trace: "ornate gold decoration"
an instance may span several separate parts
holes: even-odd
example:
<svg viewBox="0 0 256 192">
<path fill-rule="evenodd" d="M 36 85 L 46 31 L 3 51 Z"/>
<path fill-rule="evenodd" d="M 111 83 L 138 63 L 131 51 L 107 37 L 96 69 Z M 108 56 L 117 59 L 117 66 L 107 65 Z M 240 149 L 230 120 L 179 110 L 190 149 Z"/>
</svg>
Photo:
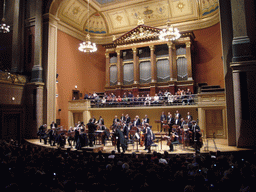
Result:
<svg viewBox="0 0 256 192">
<path fill-rule="evenodd" d="M 183 7 L 184 9 L 185 4 L 181 2 L 180 1 L 177 5 L 177 8 L 181 10 L 182 12 Z"/>
<path fill-rule="evenodd" d="M 134 54 L 135 53 L 136 54 L 137 53 L 137 49 L 138 48 L 134 47 L 132 49 Z"/>
<path fill-rule="evenodd" d="M 105 53 L 106 58 L 109 58 L 109 53 Z"/>
<path fill-rule="evenodd" d="M 149 47 L 151 51 L 154 51 L 155 50 L 155 46 L 154 45 L 150 45 Z"/>
<path fill-rule="evenodd" d="M 74 15 L 76 15 L 80 12 L 80 8 L 78 7 L 74 7 L 72 11 Z"/>
<path fill-rule="evenodd" d="M 125 38 L 124 41 L 136 40 L 140 40 L 151 37 L 155 37 L 159 35 L 158 34 L 157 32 L 150 31 L 152 30 L 145 29 L 143 28 L 145 27 L 141 26 L 137 29 L 139 30 L 134 31 L 131 35 Z"/>
<path fill-rule="evenodd" d="M 121 22 L 123 18 L 122 16 L 118 15 L 117 14 L 116 19 L 117 21 L 121 23 Z"/>
<path fill-rule="evenodd" d="M 191 46 L 191 42 L 186 42 L 185 45 L 186 43 L 186 47 L 190 47 Z"/>
<path fill-rule="evenodd" d="M 137 26 L 138 25 L 144 25 L 144 19 L 142 19 L 139 15 L 138 20 Z"/>
<path fill-rule="evenodd" d="M 113 41 L 117 40 L 116 39 L 116 36 L 114 34 L 112 37 Z"/>
</svg>

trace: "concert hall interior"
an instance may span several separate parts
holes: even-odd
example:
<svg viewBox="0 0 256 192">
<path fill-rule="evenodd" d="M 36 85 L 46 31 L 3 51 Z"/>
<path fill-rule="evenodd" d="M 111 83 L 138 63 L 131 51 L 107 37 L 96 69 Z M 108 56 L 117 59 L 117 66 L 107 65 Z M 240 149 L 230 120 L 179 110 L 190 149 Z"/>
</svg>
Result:
<svg viewBox="0 0 256 192">
<path fill-rule="evenodd" d="M 0 22 L 10 25 L 10 32 L 6 33 L 5 29 L 1 28 L 0 32 L 0 86 L 1 98 L 0 121 L 1 128 L 0 139 L 14 139 L 20 142 L 26 139 L 37 139 L 39 127 L 45 123 L 50 130 L 50 125 L 53 121 L 67 130 L 79 121 L 87 124 L 90 118 L 95 117 L 97 121 L 101 115 L 104 119 L 106 128 L 111 129 L 113 120 L 116 114 L 120 118 L 121 114 L 129 114 L 132 120 L 138 115 L 141 119 L 148 115 L 153 133 L 162 137 L 160 117 L 162 112 L 170 113 L 174 116 L 177 110 L 186 119 L 188 111 L 200 127 L 203 139 L 223 139 L 227 147 L 244 148 L 254 148 L 256 144 L 255 135 L 256 108 L 255 93 L 255 40 L 256 35 L 255 4 L 253 0 L 228 1 L 224 0 L 197 1 L 181 0 L 152 1 L 98 0 L 37 0 L 5 1 L 1 0 L 0 13 L 4 19 Z M 181 36 L 174 40 L 159 40 L 160 32 L 168 25 L 167 20 L 179 31 Z M 87 40 L 88 30 L 91 43 L 96 43 L 97 52 L 82 52 L 78 50 L 79 44 Z M 151 104 L 145 102 L 147 93 L 151 99 Z M 105 92 L 107 101 L 102 102 Z M 92 94 L 98 95 L 91 99 Z M 115 95 L 115 102 L 111 95 Z M 133 96 L 124 97 L 125 94 Z M 136 100 L 137 94 L 140 99 Z"/>
<path fill-rule="evenodd" d="M 254 0 L 11 0 L 0 0 L 0 92 L 0 173 L 1 177 L 0 191 L 123 191 L 121 192 L 170 190 L 177 191 L 237 191 L 241 192 L 256 191 L 255 179 L 256 161 L 256 130 L 256 5 Z"/>
</svg>

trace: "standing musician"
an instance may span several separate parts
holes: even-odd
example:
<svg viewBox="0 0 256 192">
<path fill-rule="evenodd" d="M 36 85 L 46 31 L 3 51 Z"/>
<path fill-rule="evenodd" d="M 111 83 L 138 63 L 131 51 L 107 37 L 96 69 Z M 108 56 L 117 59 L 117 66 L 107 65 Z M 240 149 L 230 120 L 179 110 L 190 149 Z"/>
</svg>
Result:
<svg viewBox="0 0 256 192">
<path fill-rule="evenodd" d="M 200 152 L 200 148 L 202 147 L 201 138 L 200 128 L 197 124 L 195 120 L 192 121 L 192 126 L 190 128 L 191 134 L 192 132 L 192 142 L 193 142 L 196 153 L 199 152 Z"/>
<path fill-rule="evenodd" d="M 93 120 L 90 122 L 95 124 L 96 122 L 96 118 L 94 116 L 91 118 Z"/>
<path fill-rule="evenodd" d="M 133 127 L 138 127 L 140 124 L 140 120 L 138 115 L 136 115 L 134 119 L 133 125 L 135 126 Z"/>
<path fill-rule="evenodd" d="M 190 112 L 187 112 L 187 117 L 185 118 L 189 121 L 192 121 L 193 119 L 193 118 L 190 114 Z"/>
<path fill-rule="evenodd" d="M 92 119 L 90 119 L 88 124 L 87 125 L 88 130 L 89 144 L 90 147 L 93 147 L 94 135 L 94 133 L 97 127 L 92 121 L 94 120 Z"/>
<path fill-rule="evenodd" d="M 97 124 L 104 125 L 104 120 L 101 115 L 100 117 L 99 115 L 99 120 L 96 122 L 99 123 Z"/>
<path fill-rule="evenodd" d="M 147 115 L 147 113 L 143 119 L 142 125 L 143 124 L 144 126 L 147 122 L 149 125 L 149 119 Z"/>
<path fill-rule="evenodd" d="M 120 121 L 117 116 L 116 114 L 115 117 L 113 120 L 113 125 L 112 123 L 113 127 L 117 122 L 121 122 Z"/>
<path fill-rule="evenodd" d="M 57 128 L 57 125 L 53 120 L 51 124 L 50 125 L 51 130 L 53 128 Z"/>
<path fill-rule="evenodd" d="M 148 123 L 146 123 L 145 126 L 146 126 L 145 131 L 145 149 L 149 151 L 147 152 L 150 153 L 151 151 L 151 145 L 153 142 L 153 133 L 151 129 L 151 125 L 150 127 Z"/>
<path fill-rule="evenodd" d="M 164 121 L 168 120 L 167 119 L 165 114 L 164 111 L 163 111 L 160 117 L 161 125 L 161 131 L 162 133 L 162 129 Z"/>
<path fill-rule="evenodd" d="M 113 136 L 116 138 L 117 142 L 117 149 L 119 154 L 120 152 L 120 147 L 122 147 L 122 151 L 125 152 L 127 148 L 127 141 L 124 137 L 122 130 L 121 132 L 121 127 L 119 121 L 116 126 L 115 132 L 114 132 Z"/>
<path fill-rule="evenodd" d="M 176 125 L 180 126 L 181 124 L 181 122 L 179 118 L 177 117 L 179 116 L 175 116 L 174 125 Z"/>
<path fill-rule="evenodd" d="M 126 118 L 123 113 L 120 118 L 120 119 L 122 123 L 126 122 Z"/>
<path fill-rule="evenodd" d="M 125 119 L 126 117 L 126 122 L 127 126 L 131 121 L 131 117 L 130 119 L 129 114 L 126 114 Z"/>
<path fill-rule="evenodd" d="M 169 112 L 168 111 L 167 119 L 167 123 L 169 126 L 169 130 L 168 128 L 169 134 L 170 137 L 172 131 L 172 127 L 174 123 L 174 119 L 171 113 Z"/>
<path fill-rule="evenodd" d="M 178 110 L 176 110 L 175 117 L 175 118 L 178 117 L 178 119 L 181 119 L 181 115 Z"/>
</svg>

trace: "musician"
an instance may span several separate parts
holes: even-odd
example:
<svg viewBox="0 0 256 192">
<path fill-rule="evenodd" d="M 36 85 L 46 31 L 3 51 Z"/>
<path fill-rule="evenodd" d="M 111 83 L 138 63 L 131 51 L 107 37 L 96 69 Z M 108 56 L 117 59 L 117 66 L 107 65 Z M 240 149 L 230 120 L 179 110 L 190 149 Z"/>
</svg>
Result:
<svg viewBox="0 0 256 192">
<path fill-rule="evenodd" d="M 145 115 L 145 117 L 143 119 L 142 123 L 143 127 L 147 122 L 149 125 L 149 119 L 147 115 Z"/>
<path fill-rule="evenodd" d="M 163 111 L 160 117 L 161 125 L 161 131 L 162 133 L 162 128 L 164 121 L 168 120 L 167 119 L 164 111 Z"/>
<path fill-rule="evenodd" d="M 127 126 L 131 121 L 131 117 L 130 119 L 129 114 L 126 114 L 125 119 L 126 117 L 126 122 Z"/>
<path fill-rule="evenodd" d="M 40 144 L 42 139 L 46 141 L 44 138 L 45 138 L 46 134 L 47 124 L 44 124 L 40 126 L 37 134 L 39 136 L 40 142 Z M 46 143 L 44 142 L 44 144 L 48 144 Z"/>
<path fill-rule="evenodd" d="M 187 122 L 183 119 L 185 118 L 181 118 L 180 121 L 180 127 L 183 128 L 183 126 L 187 124 Z"/>
<path fill-rule="evenodd" d="M 175 116 L 174 125 L 178 125 L 179 127 L 181 124 L 181 122 L 178 116 L 177 115 Z"/>
<path fill-rule="evenodd" d="M 74 143 L 75 139 L 73 135 L 70 134 L 74 132 L 74 130 L 72 126 L 71 126 L 68 131 L 68 133 L 70 133 L 68 137 L 68 142 L 69 146 L 73 147 L 72 146 L 72 142 L 71 144 L 72 140 Z"/>
<path fill-rule="evenodd" d="M 201 144 L 201 137 L 200 128 L 197 124 L 195 120 L 192 121 L 192 127 L 191 125 L 190 130 L 192 133 L 192 142 L 194 143 L 194 147 L 196 151 L 196 152 L 200 152 Z"/>
<path fill-rule="evenodd" d="M 178 110 L 176 110 L 175 117 L 178 117 L 179 120 L 181 117 L 181 115 Z"/>
<path fill-rule="evenodd" d="M 93 120 L 90 122 L 95 124 L 96 122 L 96 118 L 94 116 L 91 118 Z"/>
<path fill-rule="evenodd" d="M 144 124 L 146 125 L 145 134 L 145 149 L 149 150 L 148 151 L 148 153 L 151 153 L 151 145 L 153 142 L 153 133 L 151 129 L 151 128 L 148 123 Z"/>
<path fill-rule="evenodd" d="M 174 123 L 174 119 L 171 113 L 169 112 L 168 111 L 167 119 L 167 123 L 169 126 L 169 130 L 168 128 L 169 133 L 169 137 L 170 136 L 172 129 L 172 127 Z"/>
<path fill-rule="evenodd" d="M 61 148 L 65 148 L 64 147 L 66 143 L 66 138 L 64 133 L 59 133 L 61 134 L 57 135 L 57 136 L 56 140 L 58 144 Z"/>
<path fill-rule="evenodd" d="M 87 145 L 88 145 L 88 140 L 87 136 L 85 132 L 85 129 L 83 128 L 81 128 L 80 131 L 76 145 L 76 149 L 79 150 L 81 150 L 81 148 Z"/>
<path fill-rule="evenodd" d="M 53 120 L 51 124 L 50 125 L 51 130 L 53 128 L 57 128 L 57 125 Z"/>
<path fill-rule="evenodd" d="M 126 122 L 126 118 L 123 113 L 120 118 L 121 122 Z"/>
<path fill-rule="evenodd" d="M 98 124 L 103 125 L 104 125 L 104 119 L 101 117 L 103 116 L 99 116 Z"/>
<path fill-rule="evenodd" d="M 126 139 L 128 139 L 129 135 L 129 132 L 132 127 L 131 125 L 132 125 L 131 121 L 128 125 L 124 123 L 123 124 L 123 134 Z"/>
<path fill-rule="evenodd" d="M 51 146 L 55 146 L 57 133 L 56 129 L 58 129 L 54 127 L 50 129 L 49 134 L 49 142 Z"/>
<path fill-rule="evenodd" d="M 87 123 L 88 130 L 89 144 L 90 147 L 94 146 L 93 145 L 94 137 L 94 133 L 97 127 L 92 121 L 94 120 L 92 119 L 90 119 L 88 125 Z"/>
<path fill-rule="evenodd" d="M 189 121 L 192 121 L 193 119 L 193 118 L 190 114 L 190 112 L 187 112 L 187 117 L 185 118 Z"/>
<path fill-rule="evenodd" d="M 120 152 L 120 147 L 122 147 L 123 153 L 126 151 L 127 147 L 127 141 L 124 137 L 122 130 L 121 132 L 121 127 L 119 122 L 118 121 L 116 129 L 114 133 L 114 137 L 116 137 L 117 141 L 117 149 L 119 154 Z"/>
<path fill-rule="evenodd" d="M 141 123 L 138 115 L 136 115 L 134 119 L 134 122 L 133 123 L 135 127 L 138 127 Z"/>
<path fill-rule="evenodd" d="M 117 116 L 116 114 L 115 117 L 113 120 L 113 127 L 117 122 L 121 122 L 120 121 Z"/>
</svg>

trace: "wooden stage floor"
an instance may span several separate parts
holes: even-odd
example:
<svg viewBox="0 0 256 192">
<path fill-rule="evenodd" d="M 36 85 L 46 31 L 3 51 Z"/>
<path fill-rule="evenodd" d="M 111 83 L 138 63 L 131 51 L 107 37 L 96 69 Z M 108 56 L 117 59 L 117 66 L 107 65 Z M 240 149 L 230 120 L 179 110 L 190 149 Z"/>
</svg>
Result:
<svg viewBox="0 0 256 192">
<path fill-rule="evenodd" d="M 215 139 L 213 142 L 213 138 L 208 138 L 210 139 L 204 139 L 204 144 L 200 151 L 202 153 L 209 153 L 209 151 L 216 152 L 217 150 L 221 152 L 229 152 L 246 151 L 250 151 L 250 149 L 242 148 L 238 148 L 234 146 L 228 146 L 228 142 L 227 139 Z M 195 153 L 195 150 L 191 147 L 186 147 L 184 148 L 182 144 L 175 145 L 174 147 L 174 151 L 169 151 L 169 146 L 167 146 L 167 142 L 165 141 L 161 141 L 163 142 L 156 143 L 156 147 L 151 147 L 151 153 L 154 151 L 161 153 L 164 153 L 164 151 L 168 151 L 169 154 L 190 154 Z M 88 152 L 92 151 L 97 152 L 100 150 L 104 153 L 111 153 L 114 149 L 117 153 L 117 151 L 116 147 L 112 145 L 111 141 L 107 141 L 106 145 L 96 145 L 93 147 L 85 147 L 81 150 L 89 151 Z M 128 146 L 128 150 L 124 153 L 126 154 L 130 154 L 134 152 L 138 154 L 145 153 L 148 151 L 144 150 L 144 146 L 137 146 L 137 143 L 133 144 L 135 145 L 129 144 Z M 42 140 L 41 144 L 39 139 L 27 139 L 26 141 L 36 146 L 39 146 L 49 148 L 53 148 L 57 149 L 57 146 L 50 146 L 49 144 L 45 145 L 44 145 Z M 66 144 L 64 149 L 63 147 L 63 151 L 70 147 Z M 72 151 L 76 151 L 76 150 L 73 146 L 71 149 Z M 214 143 L 215 140 L 216 146 L 216 148 L 214 144 Z M 208 146 L 207 144 L 207 140 L 208 140 Z"/>
</svg>

